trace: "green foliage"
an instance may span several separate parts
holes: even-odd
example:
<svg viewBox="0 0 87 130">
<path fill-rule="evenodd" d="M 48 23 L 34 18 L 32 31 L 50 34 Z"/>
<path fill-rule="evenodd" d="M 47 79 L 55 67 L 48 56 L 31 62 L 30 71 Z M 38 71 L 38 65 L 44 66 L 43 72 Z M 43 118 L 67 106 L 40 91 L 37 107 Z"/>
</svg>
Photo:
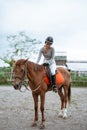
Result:
<svg viewBox="0 0 87 130">
<path fill-rule="evenodd" d="M 30 38 L 27 34 L 24 33 L 26 32 L 20 32 L 20 33 L 13 35 L 11 35 L 7 36 L 7 40 L 9 43 L 9 48 L 3 56 L 4 57 L 0 57 L 1 61 L 2 59 L 3 61 L 11 66 L 12 66 L 13 60 L 13 59 L 28 58 L 34 59 L 34 58 L 38 51 L 40 46 L 41 42 L 35 39 Z"/>
<path fill-rule="evenodd" d="M 0 85 L 3 84 L 9 85 L 11 83 L 7 80 L 10 79 L 10 72 L 11 68 L 9 67 L 0 67 Z"/>
<path fill-rule="evenodd" d="M 14 60 L 12 59 L 8 59 L 5 57 L 1 58 L 0 59 L 2 60 L 6 63 L 9 64 L 10 67 L 12 67 L 13 63 Z"/>
</svg>

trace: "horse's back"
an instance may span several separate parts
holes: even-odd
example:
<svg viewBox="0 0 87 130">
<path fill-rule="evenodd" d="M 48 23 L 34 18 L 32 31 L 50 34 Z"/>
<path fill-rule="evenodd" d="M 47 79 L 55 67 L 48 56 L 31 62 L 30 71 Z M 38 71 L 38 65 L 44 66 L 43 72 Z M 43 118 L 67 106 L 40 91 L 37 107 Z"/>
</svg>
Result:
<svg viewBox="0 0 87 130">
<path fill-rule="evenodd" d="M 61 67 L 57 67 L 57 69 L 55 69 L 65 75 L 66 74 L 70 76 L 70 72 L 65 68 Z"/>
</svg>

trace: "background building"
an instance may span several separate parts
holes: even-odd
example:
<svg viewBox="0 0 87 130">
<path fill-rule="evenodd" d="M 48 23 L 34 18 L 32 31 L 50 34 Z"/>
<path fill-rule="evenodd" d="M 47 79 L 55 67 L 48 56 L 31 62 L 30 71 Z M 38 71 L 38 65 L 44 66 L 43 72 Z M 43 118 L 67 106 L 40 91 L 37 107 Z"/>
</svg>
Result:
<svg viewBox="0 0 87 130">
<path fill-rule="evenodd" d="M 67 57 L 66 52 L 56 52 L 55 61 L 56 61 L 56 65 L 66 65 L 67 59 Z"/>
</svg>

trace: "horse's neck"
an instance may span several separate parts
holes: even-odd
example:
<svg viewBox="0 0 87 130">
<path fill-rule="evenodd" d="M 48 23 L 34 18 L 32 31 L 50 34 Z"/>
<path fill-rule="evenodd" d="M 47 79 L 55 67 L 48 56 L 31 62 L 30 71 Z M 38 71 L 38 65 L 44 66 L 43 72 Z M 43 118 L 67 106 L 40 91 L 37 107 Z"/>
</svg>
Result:
<svg viewBox="0 0 87 130">
<path fill-rule="evenodd" d="M 33 78 L 31 77 L 35 77 L 35 73 L 33 69 L 32 70 L 32 66 L 31 62 L 28 62 L 27 67 L 27 73 L 30 80 Z"/>
<path fill-rule="evenodd" d="M 29 80 L 31 83 L 36 84 L 41 81 L 42 77 L 43 77 L 41 71 L 36 71 L 34 67 L 35 64 L 31 62 L 28 62 L 27 67 L 27 76 Z"/>
</svg>

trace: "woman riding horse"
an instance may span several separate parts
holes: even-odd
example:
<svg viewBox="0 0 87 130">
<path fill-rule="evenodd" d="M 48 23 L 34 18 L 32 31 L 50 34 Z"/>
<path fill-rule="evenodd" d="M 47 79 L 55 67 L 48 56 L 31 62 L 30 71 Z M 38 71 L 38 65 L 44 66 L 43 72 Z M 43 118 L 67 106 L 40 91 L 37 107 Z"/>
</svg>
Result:
<svg viewBox="0 0 87 130">
<path fill-rule="evenodd" d="M 40 49 L 39 55 L 37 59 L 36 63 L 40 63 L 39 62 L 43 53 L 44 59 L 44 63 L 50 64 L 49 65 L 51 72 L 52 86 L 54 92 L 57 92 L 56 81 L 55 71 L 56 69 L 56 65 L 54 57 L 55 57 L 55 49 L 52 47 L 51 46 L 53 43 L 53 38 L 50 36 L 46 38 L 45 42 L 45 46 Z"/>
</svg>

